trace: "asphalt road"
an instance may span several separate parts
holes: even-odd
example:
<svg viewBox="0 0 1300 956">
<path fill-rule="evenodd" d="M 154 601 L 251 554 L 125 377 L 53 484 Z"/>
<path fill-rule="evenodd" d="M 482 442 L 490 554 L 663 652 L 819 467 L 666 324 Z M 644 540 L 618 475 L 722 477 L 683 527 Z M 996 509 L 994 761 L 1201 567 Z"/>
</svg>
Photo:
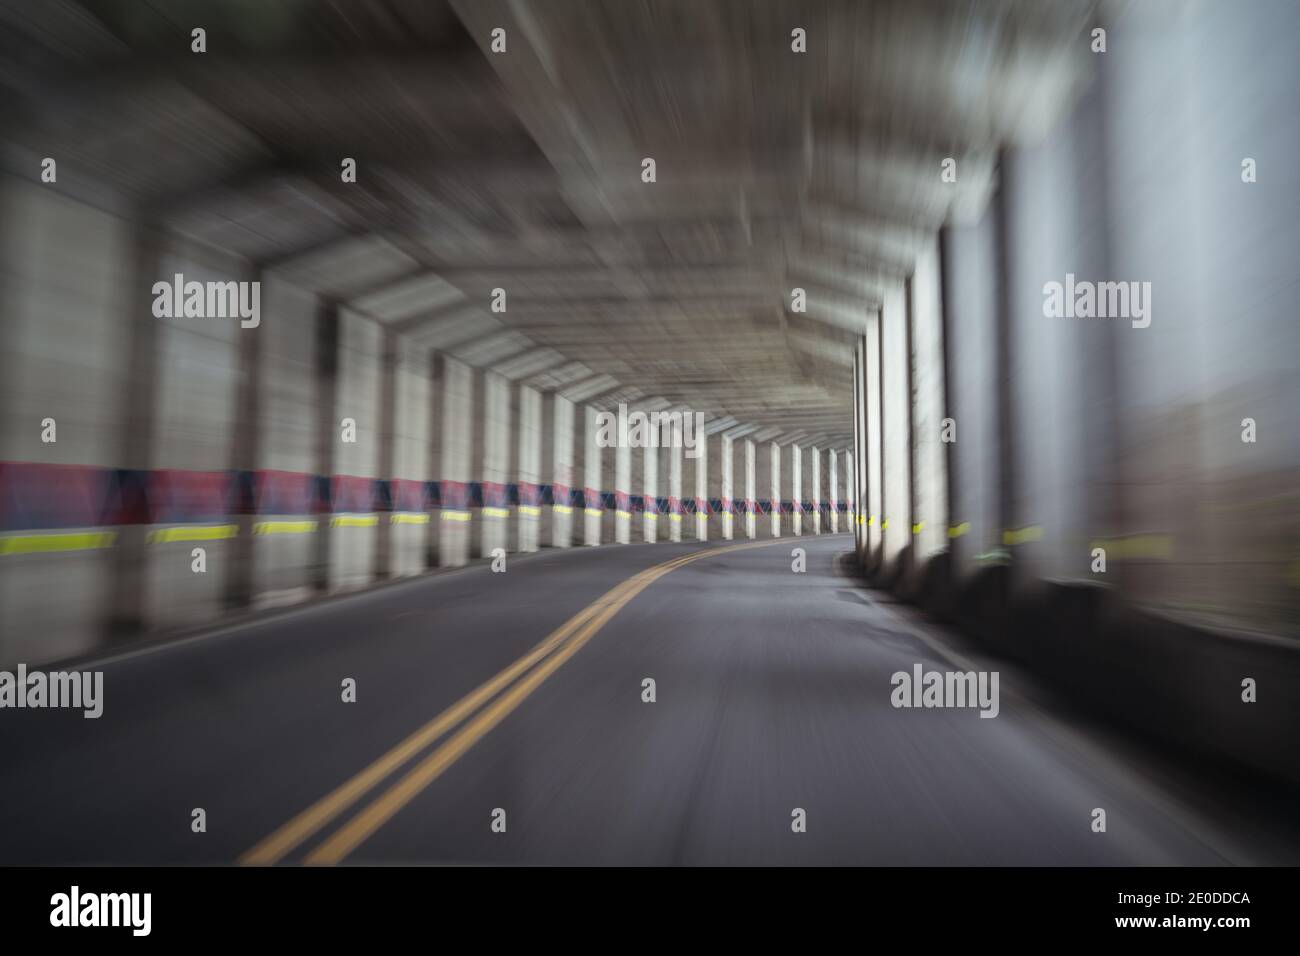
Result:
<svg viewBox="0 0 1300 956">
<path fill-rule="evenodd" d="M 75 711 L 0 711 L 0 863 L 358 862 L 654 864 L 1206 864 L 1259 862 L 1257 847 L 1280 845 L 1253 825 L 1189 799 L 1141 757 L 1058 710 L 1028 677 L 988 660 L 857 582 L 846 572 L 849 536 L 790 538 L 732 550 L 719 544 L 637 545 L 513 556 L 504 575 L 481 565 L 386 586 L 104 662 L 104 716 L 88 721 Z M 1001 669 L 1000 714 L 987 720 L 971 709 L 894 709 L 890 676 L 919 662 L 927 669 Z M 679 567 L 640 574 L 682 555 L 709 553 Z M 807 573 L 791 572 L 791 549 L 807 549 Z M 1092 832 L 1092 810 L 1106 809 L 1107 832 Z M 342 701 L 343 679 L 356 680 L 356 702 Z M 206 812 L 206 833 L 191 830 L 193 809 Z M 643 679 L 655 680 L 656 702 L 643 702 Z M 806 832 L 791 829 L 796 807 L 806 814 Z M 497 809 L 504 811 L 504 833 L 492 827 Z"/>
</svg>

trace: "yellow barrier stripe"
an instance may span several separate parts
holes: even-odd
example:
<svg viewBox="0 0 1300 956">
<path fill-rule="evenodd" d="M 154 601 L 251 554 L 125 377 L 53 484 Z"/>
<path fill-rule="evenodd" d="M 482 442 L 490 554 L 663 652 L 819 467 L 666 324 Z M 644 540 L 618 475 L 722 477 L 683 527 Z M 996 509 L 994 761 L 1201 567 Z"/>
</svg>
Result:
<svg viewBox="0 0 1300 956">
<path fill-rule="evenodd" d="M 954 539 L 962 536 L 969 532 L 970 527 L 969 522 L 963 522 L 955 526 L 950 526 L 948 530 L 948 537 Z"/>
<path fill-rule="evenodd" d="M 1110 539 L 1100 539 L 1090 542 L 1089 549 L 1103 548 L 1109 557 L 1127 559 L 1143 558 L 1152 559 L 1163 559 L 1171 557 L 1173 552 L 1173 537 L 1169 535 L 1139 534 Z"/>
<path fill-rule="evenodd" d="M 518 506 L 519 514 L 532 517 L 540 516 L 541 510 L 539 507 L 531 505 L 522 505 Z"/>
<path fill-rule="evenodd" d="M 572 510 L 571 506 L 561 505 L 553 505 L 553 512 L 560 514 L 570 514 Z"/>
<path fill-rule="evenodd" d="M 311 533 L 317 531 L 318 523 L 313 520 L 304 520 L 300 521 L 265 521 L 254 523 L 253 530 L 253 535 L 294 534 Z"/>
<path fill-rule="evenodd" d="M 467 511 L 443 509 L 441 512 L 441 519 L 445 521 L 457 521 L 466 522 L 470 520 L 470 513 Z"/>
<path fill-rule="evenodd" d="M 603 510 L 594 508 L 585 508 L 585 514 L 591 516 L 599 516 L 603 515 Z"/>
<path fill-rule="evenodd" d="M 147 543 L 165 543 L 230 539 L 238 536 L 238 525 L 226 525 L 192 526 L 181 526 L 150 531 L 147 536 Z"/>
<path fill-rule="evenodd" d="M 428 513 L 417 513 L 399 512 L 391 514 L 390 519 L 390 524 L 410 524 L 421 525 L 429 523 L 430 517 Z"/>
<path fill-rule="evenodd" d="M 1002 534 L 1002 544 L 1010 546 L 1040 541 L 1043 536 L 1043 529 L 1039 526 L 1027 526 L 1019 529 L 1004 530 Z"/>
<path fill-rule="evenodd" d="M 492 507 L 484 507 L 482 510 L 483 515 L 490 517 L 508 517 L 510 513 L 508 508 Z"/>
<path fill-rule="evenodd" d="M 374 527 L 378 525 L 379 520 L 377 515 L 339 515 L 331 518 L 330 527 Z"/>
<path fill-rule="evenodd" d="M 915 535 L 920 534 L 924 527 L 924 522 L 917 522 L 912 525 L 912 533 Z"/>
<path fill-rule="evenodd" d="M 51 533 L 16 535 L 0 537 L 0 554 L 20 554 L 62 552 L 108 548 L 114 545 L 117 536 L 116 532 L 66 532 L 64 533 Z"/>
</svg>

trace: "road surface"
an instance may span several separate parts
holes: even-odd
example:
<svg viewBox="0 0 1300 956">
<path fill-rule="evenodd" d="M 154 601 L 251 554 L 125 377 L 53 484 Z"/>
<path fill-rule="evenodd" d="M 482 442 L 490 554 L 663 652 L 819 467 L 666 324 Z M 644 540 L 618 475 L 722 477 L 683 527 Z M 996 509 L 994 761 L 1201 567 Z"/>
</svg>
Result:
<svg viewBox="0 0 1300 956">
<path fill-rule="evenodd" d="M 72 711 L 6 710 L 0 716 L 4 786 L 0 804 L 0 863 L 163 863 L 958 864 L 1244 864 L 1291 851 L 1212 807 L 1192 807 L 1143 759 L 1059 708 L 1027 675 L 979 655 L 849 574 L 849 535 L 765 542 L 635 545 L 512 556 L 505 574 L 477 565 L 335 598 L 181 642 L 143 648 L 93 665 L 104 670 L 104 715 L 91 721 Z M 927 669 L 1000 669 L 1000 714 L 987 720 L 971 709 L 894 709 L 890 676 L 919 662 Z M 793 547 L 807 549 L 807 573 L 792 572 Z M 1093 830 L 1094 808 L 1106 810 L 1106 832 Z M 355 680 L 356 702 L 343 701 L 346 679 Z M 654 680 L 655 702 L 642 700 L 645 679 Z M 207 829 L 193 830 L 199 807 Z"/>
</svg>

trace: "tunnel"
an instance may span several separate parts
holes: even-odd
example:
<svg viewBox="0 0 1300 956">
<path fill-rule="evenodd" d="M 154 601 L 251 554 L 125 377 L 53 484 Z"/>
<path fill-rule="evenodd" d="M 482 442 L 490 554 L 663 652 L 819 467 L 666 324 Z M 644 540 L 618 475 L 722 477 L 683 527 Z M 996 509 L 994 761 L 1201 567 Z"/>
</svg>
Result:
<svg viewBox="0 0 1300 956">
<path fill-rule="evenodd" d="M 1300 211 L 1300 7 L 1293 3 L 820 0 L 341 0 L 337 3 L 49 0 L 0 6 L 0 865 L 466 864 L 640 866 L 1103 867 L 1296 865 L 1300 779 L 1300 319 L 1296 314 Z"/>
</svg>

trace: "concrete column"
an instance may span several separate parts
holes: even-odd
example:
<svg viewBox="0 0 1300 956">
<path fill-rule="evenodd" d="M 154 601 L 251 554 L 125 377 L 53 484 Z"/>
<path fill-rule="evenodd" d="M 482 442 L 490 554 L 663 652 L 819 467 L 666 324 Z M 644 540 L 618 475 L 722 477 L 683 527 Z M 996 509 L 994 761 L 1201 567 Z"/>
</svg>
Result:
<svg viewBox="0 0 1300 956">
<path fill-rule="evenodd" d="M 337 408 L 340 326 L 341 318 L 338 302 L 323 299 L 317 312 L 316 333 L 316 366 L 314 378 L 314 406 L 317 413 L 315 455 L 315 486 L 313 490 L 313 510 L 319 522 L 314 536 L 310 575 L 312 591 L 320 593 L 328 591 L 330 580 L 330 562 L 332 533 L 330 488 L 334 472 L 340 425 L 335 416 Z"/>
<path fill-rule="evenodd" d="M 709 503 L 708 499 L 709 489 L 708 481 L 709 467 L 709 438 L 701 430 L 696 437 L 697 445 L 696 449 L 697 457 L 693 459 L 694 466 L 696 507 L 694 520 L 696 540 L 707 541 L 709 534 Z"/>
<path fill-rule="evenodd" d="M 722 515 L 722 539 L 731 541 L 734 536 L 734 443 L 732 438 L 721 434 L 720 438 L 722 475 L 721 479 Z"/>
<path fill-rule="evenodd" d="M 517 549 L 521 552 L 530 552 L 538 550 L 540 543 L 542 464 L 542 396 L 533 388 L 523 385 L 515 387 L 517 423 L 516 431 L 518 442 L 516 479 L 518 491 L 517 526 Z"/>
<path fill-rule="evenodd" d="M 848 523 L 848 530 L 855 535 L 855 552 L 857 548 L 857 506 L 855 492 L 856 474 L 854 453 L 846 450 L 842 454 L 843 459 L 845 516 Z"/>
<path fill-rule="evenodd" d="M 390 341 L 385 343 L 386 354 L 391 351 L 393 380 L 382 392 L 381 417 L 385 423 L 385 436 L 381 445 L 381 476 L 389 480 L 389 512 L 380 515 L 380 532 L 388 541 L 380 549 L 380 554 L 387 554 L 386 574 L 397 576 L 418 574 L 425 568 L 428 557 L 429 513 L 425 500 L 425 481 L 429 479 L 429 441 L 433 431 L 430 417 L 428 352 L 390 333 Z M 385 450 L 390 441 L 392 450 Z"/>
<path fill-rule="evenodd" d="M 471 409 L 473 398 L 473 376 L 470 367 L 440 353 L 434 353 L 432 362 L 435 395 L 441 395 L 440 432 L 434 443 L 437 450 L 435 478 L 439 483 L 439 504 L 437 526 L 437 555 L 439 567 L 460 566 L 469 561 L 471 516 L 468 497 L 471 478 Z"/>
<path fill-rule="evenodd" d="M 550 415 L 546 417 L 548 443 L 552 454 L 543 463 L 549 462 L 549 481 L 552 493 L 550 512 L 551 533 L 550 544 L 556 547 L 569 547 L 573 539 L 573 519 L 571 503 L 571 491 L 574 485 L 574 407 L 571 401 L 557 394 L 549 394 L 544 405 L 549 406 Z"/>
<path fill-rule="evenodd" d="M 615 525 L 615 542 L 622 544 L 630 543 L 632 518 L 630 501 L 631 489 L 631 476 L 632 450 L 626 441 L 619 441 L 615 448 L 614 461 Z"/>
<path fill-rule="evenodd" d="M 251 329 L 239 338 L 239 371 L 236 390 L 236 406 L 232 424 L 233 433 L 238 437 L 231 444 L 231 470 L 242 478 L 233 507 L 235 524 L 238 530 L 228 549 L 229 562 L 225 582 L 225 606 L 232 610 L 245 609 L 252 603 L 256 554 L 253 531 L 256 520 L 256 499 L 253 489 L 253 475 L 262 456 L 262 424 L 264 419 L 262 407 L 263 382 L 261 372 L 264 336 L 259 334 L 259 329 Z M 259 268 L 251 278 L 259 283 L 264 278 Z M 270 304 L 273 298 L 266 296 L 261 300 Z"/>
<path fill-rule="evenodd" d="M 376 580 L 385 580 L 393 574 L 392 535 L 392 494 L 396 463 L 397 425 L 397 397 L 399 350 L 399 335 L 388 329 L 380 329 L 379 381 L 377 476 L 389 484 L 389 499 L 386 512 L 383 503 L 377 503 L 377 524 L 375 528 L 375 550 L 373 562 L 373 572 Z"/>
<path fill-rule="evenodd" d="M 597 441 L 597 409 L 584 405 L 582 442 L 583 452 L 584 497 L 583 520 L 583 543 L 589 546 L 598 546 L 601 542 L 601 525 L 604 511 L 601 498 L 602 464 L 602 450 Z"/>
<path fill-rule="evenodd" d="M 803 493 L 801 450 L 797 444 L 791 443 L 790 448 L 790 474 L 792 507 L 791 522 L 791 533 L 799 537 L 803 532 Z"/>
<path fill-rule="evenodd" d="M 429 538 L 431 519 L 426 493 L 426 482 L 433 478 L 429 471 L 429 446 L 433 433 L 427 348 L 412 345 L 408 339 L 399 336 L 395 344 L 396 355 L 393 407 L 393 462 L 389 473 L 389 513 L 380 515 L 381 526 L 389 525 L 389 572 L 395 576 L 416 575 L 428 566 Z"/>
<path fill-rule="evenodd" d="M 682 465 L 683 451 L 682 447 L 683 429 L 680 417 L 673 419 L 669 428 L 670 433 L 668 437 L 669 446 L 667 450 L 669 464 L 668 495 L 668 533 L 670 541 L 677 542 L 682 540 L 683 509 L 682 504 Z"/>
<path fill-rule="evenodd" d="M 721 434 L 716 434 L 710 439 L 707 449 L 707 483 L 709 504 L 708 525 L 709 538 L 721 539 L 723 535 L 722 505 L 723 489 L 722 491 L 723 469 L 722 461 L 724 440 Z"/>
<path fill-rule="evenodd" d="M 782 517 L 781 472 L 781 457 L 780 446 L 773 442 L 767 443 L 768 469 L 768 483 L 770 507 L 769 521 L 770 537 L 777 538 L 781 537 Z"/>
<path fill-rule="evenodd" d="M 121 399 L 120 467 L 134 471 L 147 469 L 153 466 L 158 385 L 160 321 L 145 307 L 136 303 L 149 303 L 152 285 L 164 272 L 165 239 L 159 231 L 147 225 L 138 225 L 136 230 L 130 265 L 134 273 L 129 285 L 133 298 L 128 310 L 131 320 L 125 327 L 129 339 L 128 370 L 123 382 L 125 394 Z M 106 639 L 111 642 L 133 637 L 146 626 L 147 527 L 142 520 L 118 527 L 112 572 Z M 141 506 L 145 500 L 144 489 L 139 489 L 135 496 Z"/>
<path fill-rule="evenodd" d="M 600 480 L 597 490 L 600 497 L 601 519 L 600 541 L 604 543 L 617 542 L 618 513 L 619 509 L 616 490 L 616 477 L 618 450 L 621 443 L 615 427 L 614 436 L 602 436 L 598 427 L 596 436 L 603 441 L 613 438 L 612 444 L 602 444 L 601 457 Z M 605 498 L 605 494 L 613 494 L 612 502 Z"/>
<path fill-rule="evenodd" d="M 810 482 L 808 492 L 811 509 L 811 533 L 821 535 L 823 522 L 822 505 L 822 454 L 818 447 L 814 446 L 810 448 L 808 477 Z"/>
<path fill-rule="evenodd" d="M 475 420 L 478 424 L 476 442 L 481 450 L 481 458 L 476 457 L 481 493 L 481 505 L 478 523 L 478 557 L 490 557 L 495 549 L 506 549 L 508 544 L 509 514 L 507 492 L 510 458 L 510 389 L 508 380 L 493 372 L 476 372 L 480 401 L 476 406 Z"/>
<path fill-rule="evenodd" d="M 657 423 L 651 422 L 646 425 L 646 447 L 642 448 L 643 462 L 643 474 L 642 491 L 644 502 L 643 529 L 643 540 L 648 543 L 657 541 L 659 516 L 656 500 L 658 493 L 658 441 L 659 429 Z"/>
<path fill-rule="evenodd" d="M 383 428 L 381 409 L 381 376 L 384 365 L 384 330 L 376 321 L 343 307 L 339 314 L 336 385 L 329 439 L 336 449 L 330 478 L 331 502 L 329 519 L 328 586 L 331 591 L 364 587 L 373 581 L 378 559 L 380 514 L 376 510 L 376 482 L 380 477 Z"/>
<path fill-rule="evenodd" d="M 745 503 L 744 512 L 744 531 L 745 537 L 751 539 L 755 538 L 757 530 L 756 469 L 756 449 L 753 440 L 745 439 L 743 444 L 744 450 L 744 499 Z"/>
<path fill-rule="evenodd" d="M 865 450 L 864 455 L 866 496 L 863 502 L 863 509 L 866 513 L 866 533 L 867 568 L 875 572 L 883 559 L 883 535 L 882 531 L 884 500 L 883 471 L 883 425 L 881 400 L 883 385 L 880 370 L 880 340 L 882 325 L 879 313 L 868 317 L 868 330 L 865 339 L 865 417 L 864 422 Z"/>
<path fill-rule="evenodd" d="M 828 487 L 829 523 L 829 529 L 831 533 L 838 533 L 840 529 L 839 515 L 838 466 L 838 452 L 832 449 L 828 453 Z"/>
<path fill-rule="evenodd" d="M 881 367 L 883 383 L 883 436 L 884 492 L 882 527 L 884 534 L 884 571 L 891 578 L 904 569 L 912 535 L 911 424 L 912 408 L 908 314 L 908 282 L 885 291 L 882 312 Z"/>
<path fill-rule="evenodd" d="M 321 304 L 317 297 L 271 275 L 267 276 L 262 288 L 263 321 L 257 329 L 240 332 L 261 340 L 257 374 L 261 380 L 259 401 L 262 432 L 252 475 L 252 583 L 254 606 L 263 607 L 303 601 L 310 596 L 319 525 L 329 517 L 315 512 L 316 475 L 321 474 L 320 449 L 322 422 L 337 427 L 319 407 L 317 346 Z M 426 382 L 430 373 L 426 362 L 419 372 Z"/>
</svg>

